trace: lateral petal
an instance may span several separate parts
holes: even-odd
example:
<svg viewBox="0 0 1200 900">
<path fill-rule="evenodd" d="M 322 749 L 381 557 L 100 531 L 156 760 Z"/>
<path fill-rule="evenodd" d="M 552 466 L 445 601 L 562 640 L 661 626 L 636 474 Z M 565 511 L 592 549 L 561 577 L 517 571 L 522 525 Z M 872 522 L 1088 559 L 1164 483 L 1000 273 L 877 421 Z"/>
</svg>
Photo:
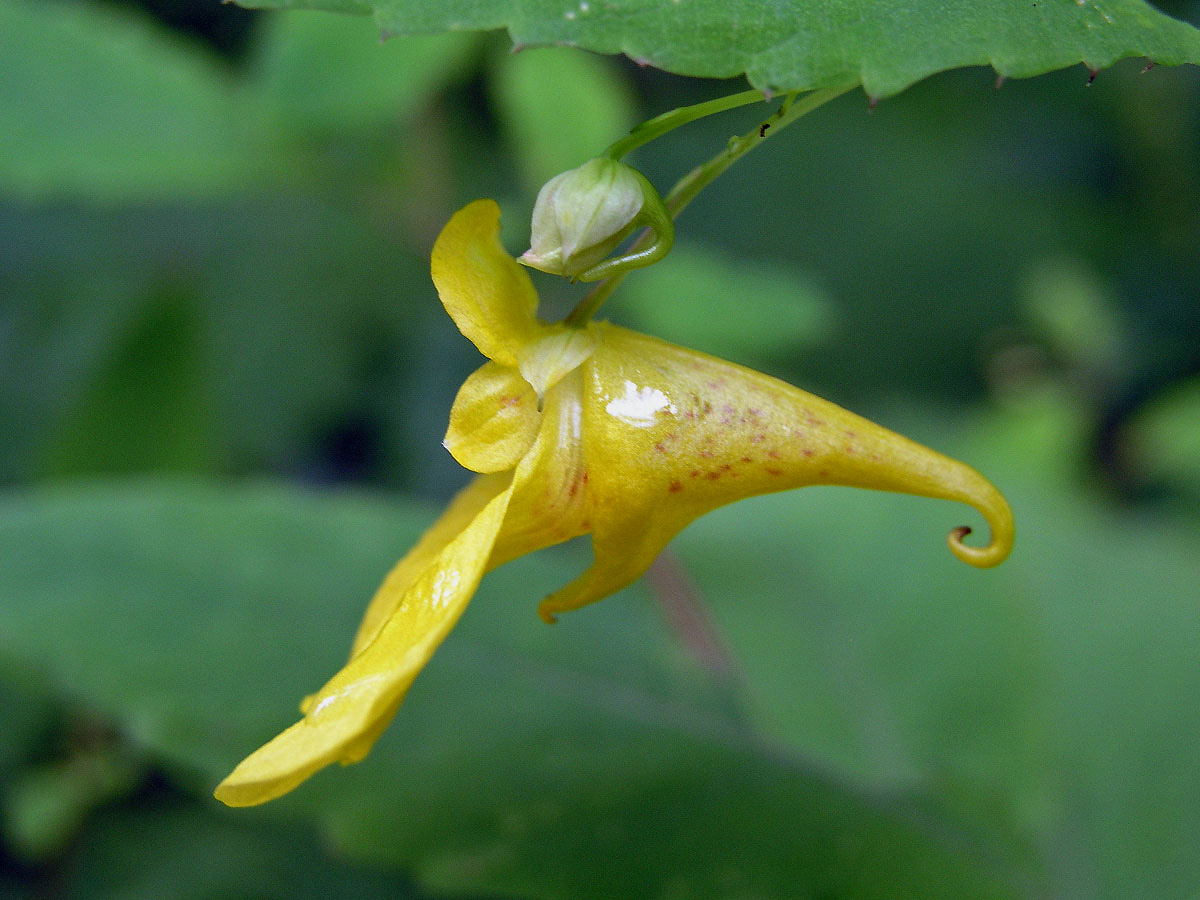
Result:
<svg viewBox="0 0 1200 900">
<path fill-rule="evenodd" d="M 355 656 L 374 640 L 383 625 L 399 605 L 414 582 L 435 560 L 455 537 L 465 530 L 491 500 L 509 487 L 511 480 L 511 473 L 476 477 L 458 493 L 438 518 L 425 532 L 419 540 L 389 572 L 368 605 L 353 642 L 350 658 Z M 311 700 L 309 697 L 302 706 L 302 711 L 306 712 Z"/>
<path fill-rule="evenodd" d="M 311 699 L 306 716 L 245 759 L 217 788 L 215 798 L 231 806 L 257 805 L 287 793 L 320 769 L 336 760 L 347 764 L 361 759 L 393 716 L 411 683 L 464 611 L 483 574 L 507 510 L 512 486 L 493 497 L 459 534 L 451 540 L 411 584 L 373 639 Z"/>
<path fill-rule="evenodd" d="M 444 445 L 459 463 L 470 470 L 483 473 L 499 472 L 514 468 L 533 443 L 539 428 L 541 417 L 537 409 L 538 399 L 530 385 L 515 369 L 489 362 L 468 377 L 458 392 L 451 411 Z"/>
</svg>

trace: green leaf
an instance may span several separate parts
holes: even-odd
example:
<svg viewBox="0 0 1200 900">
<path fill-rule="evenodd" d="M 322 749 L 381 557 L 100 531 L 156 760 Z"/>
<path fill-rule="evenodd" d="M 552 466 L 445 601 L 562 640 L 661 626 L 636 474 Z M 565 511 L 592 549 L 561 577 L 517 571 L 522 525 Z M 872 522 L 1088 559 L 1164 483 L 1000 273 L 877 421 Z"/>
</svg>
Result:
<svg viewBox="0 0 1200 900">
<path fill-rule="evenodd" d="M 165 803 L 160 799 L 155 803 L 110 810 L 81 837 L 62 873 L 56 895 L 72 900 L 209 900 L 222 897 L 316 900 L 337 896 L 368 900 L 403 900 L 419 896 L 403 878 L 352 867 L 330 856 L 329 850 L 318 843 L 308 829 L 294 827 L 265 827 L 263 822 L 180 801 Z"/>
<path fill-rule="evenodd" d="M 36 198 L 81 195 L 107 199 L 135 199 L 203 195 L 210 192 L 263 183 L 282 170 L 279 157 L 268 152 L 253 107 L 244 103 L 229 74 L 195 47 L 138 17 L 89 4 L 44 0 L 1 0 L 0 5 L 0 98 L 0 191 Z"/>
<path fill-rule="evenodd" d="M 382 40 L 379 28 L 366 19 L 307 13 L 278 15 L 265 20 L 264 34 L 254 59 L 254 74 L 247 88 L 258 93 L 265 105 L 288 131 L 327 137 L 375 128 L 385 123 L 403 123 L 429 94 L 462 66 L 479 41 L 463 33 Z"/>
<path fill-rule="evenodd" d="M 1150 403 L 1136 416 L 1129 429 L 1137 461 L 1151 478 L 1175 484 L 1187 490 L 1192 497 L 1200 495 L 1200 378 L 1191 378 L 1181 382 Z"/>
<path fill-rule="evenodd" d="M 1076 882 L 1061 893 L 1116 898 L 1141 896 L 1150 884 L 1159 897 L 1192 897 L 1200 880 L 1200 860 L 1195 853 L 1195 835 L 1200 832 L 1200 773 L 1193 764 L 1200 737 L 1200 708 L 1192 701 L 1200 691 L 1196 636 L 1200 633 L 1200 561 L 1195 550 L 1200 533 L 1194 520 L 1114 508 L 1056 478 L 1039 475 L 1061 466 L 1065 448 L 1080 445 L 1077 401 L 1051 398 L 992 421 L 971 443 L 991 447 L 992 469 L 1018 511 L 1019 554 L 1011 571 L 1003 573 L 1013 603 L 1023 603 L 1039 629 L 1055 738 L 1049 745 L 1056 761 L 1056 791 L 1048 796 L 1047 811 L 1060 814 L 1047 846 L 1071 847 L 1062 865 L 1064 879 Z"/>
<path fill-rule="evenodd" d="M 665 260 L 631 277 L 608 305 L 618 319 L 629 316 L 631 326 L 670 341 L 747 364 L 767 361 L 785 354 L 807 350 L 832 330 L 833 304 L 825 291 L 790 267 L 771 260 L 739 260 L 698 245 L 678 242 Z"/>
<path fill-rule="evenodd" d="M 491 83 L 501 118 L 528 185 L 534 191 L 554 176 L 601 154 L 610 143 L 636 123 L 631 87 L 610 60 L 561 48 L 543 48 L 503 54 L 496 59 Z"/>
<path fill-rule="evenodd" d="M 380 26 L 402 34 L 507 28 L 515 45 L 568 44 L 603 53 L 624 53 L 635 61 L 686 76 L 729 77 L 745 73 L 752 85 L 776 93 L 860 82 L 869 95 L 884 98 L 937 71 L 969 65 L 992 65 L 1002 77 L 1025 77 L 1080 63 L 1097 70 L 1128 56 L 1145 56 L 1160 64 L 1200 63 L 1200 31 L 1160 13 L 1143 0 L 954 0 L 940 3 L 905 0 L 797 0 L 784 4 L 767 0 L 672 0 L 624 0 L 620 2 L 539 0 L 455 0 L 434 4 L 418 0 L 369 0 Z M 310 5 L 310 0 L 241 0 L 247 6 L 297 8 Z"/>
<path fill-rule="evenodd" d="M 212 465 L 223 471 L 252 464 L 292 470 L 310 463 L 315 434 L 349 416 L 369 360 L 377 358 L 389 334 L 419 326 L 437 311 L 426 262 L 382 240 L 360 211 L 305 197 L 259 197 L 251 201 L 186 208 L 107 210 L 53 207 L 24 210 L 0 208 L 0 253 L 0 294 L 15 300 L 0 307 L 0 417 L 9 427 L 0 447 L 0 478 L 28 477 L 45 472 L 124 471 L 144 467 L 196 470 Z"/>
<path fill-rule="evenodd" d="M 579 554 L 549 552 L 507 566 L 490 575 L 462 622 L 415 685 L 396 721 L 364 764 L 321 774 L 283 801 L 245 817 L 303 816 L 317 820 L 346 853 L 410 868 L 427 885 L 448 891 L 587 900 L 638 896 L 795 898 L 998 898 L 1020 896 L 968 836 L 923 818 L 902 796 L 875 797 L 820 774 L 805 758 L 740 725 L 726 688 L 717 688 L 682 657 L 642 590 L 632 590 L 546 627 L 535 616 L 536 600 L 584 566 Z M 130 738 L 165 760 L 181 781 L 204 793 L 245 753 L 295 718 L 295 703 L 338 666 L 363 602 L 393 559 L 414 539 L 429 514 L 414 507 L 262 487 L 231 491 L 202 486 L 143 484 L 71 489 L 6 497 L 0 515 L 0 649 L 36 663 L 55 682 L 109 716 Z"/>
<path fill-rule="evenodd" d="M 48 728 L 53 712 L 47 689 L 36 681 L 34 673 L 16 665 L 4 655 L 0 655 L 0 706 L 4 711 L 4 726 L 0 731 L 0 784 L 7 782 L 11 773 L 32 757 L 33 750 Z"/>
<path fill-rule="evenodd" d="M 884 789 L 936 784 L 939 801 L 1009 846 L 1047 896 L 1140 897 L 1151 884 L 1156 896 L 1186 899 L 1200 879 L 1194 836 L 1200 831 L 1200 774 L 1192 762 L 1200 739 L 1196 637 L 1200 632 L 1200 563 L 1195 552 L 1197 532 L 1179 520 L 1112 510 L 1065 482 L 1063 451 L 1075 444 L 1069 406 L 1053 405 L 995 418 L 969 434 L 911 414 L 904 432 L 975 464 L 1004 490 L 1016 513 L 1018 543 L 1009 561 L 985 573 L 959 565 L 945 549 L 944 533 L 956 524 L 975 523 L 972 511 L 926 500 L 822 487 L 740 503 L 700 519 L 673 545 L 746 677 L 754 720 L 775 737 L 848 778 Z"/>
<path fill-rule="evenodd" d="M 84 473 L 129 473 L 141 471 L 211 471 L 216 460 L 214 407 L 206 388 L 195 297 L 181 290 L 167 288 L 150 297 L 126 338 L 101 365 L 93 382 L 78 400 L 45 449 L 44 473 L 55 476 Z"/>
<path fill-rule="evenodd" d="M 1109 285 L 1081 260 L 1066 258 L 1050 258 L 1036 261 L 1025 275 L 1023 287 L 1023 311 L 1035 333 L 1053 350 L 1075 365 L 1111 370 L 1117 366 L 1123 352 L 1127 325 L 1123 321 Z"/>
<path fill-rule="evenodd" d="M 137 785 L 142 774 L 136 761 L 125 757 L 119 753 L 95 750 L 75 753 L 68 759 L 22 772 L 9 786 L 3 807 L 5 832 L 13 852 L 27 862 L 45 863 L 62 854 L 74 840 L 84 820 L 97 808 L 131 792 Z"/>
<path fill-rule="evenodd" d="M 32 900 L 37 896 L 32 886 L 21 884 L 14 878 L 6 873 L 0 873 L 0 900 Z"/>
</svg>

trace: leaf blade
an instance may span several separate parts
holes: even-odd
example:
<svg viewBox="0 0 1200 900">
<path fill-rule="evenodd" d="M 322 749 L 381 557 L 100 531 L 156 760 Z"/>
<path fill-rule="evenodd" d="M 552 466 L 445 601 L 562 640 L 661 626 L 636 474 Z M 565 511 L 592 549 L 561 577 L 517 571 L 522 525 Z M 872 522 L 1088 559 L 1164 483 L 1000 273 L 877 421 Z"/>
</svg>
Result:
<svg viewBox="0 0 1200 900">
<path fill-rule="evenodd" d="M 425 884 L 448 891 L 597 900 L 649 895 L 714 896 L 792 897 L 821 891 L 843 898 L 1001 898 L 1022 896 L 977 845 L 946 839 L 903 797 L 879 798 L 815 771 L 804 760 L 755 740 L 673 649 L 644 594 L 634 590 L 546 628 L 534 615 L 535 599 L 580 563 L 551 552 L 493 572 L 450 640 L 415 685 L 401 714 L 367 761 L 350 769 L 322 773 L 269 813 L 317 821 L 347 855 L 412 869 Z M 68 488 L 4 498 L 0 512 L 0 570 L 6 603 L 0 606 L 0 649 L 45 671 L 58 684 L 105 715 L 174 771 L 176 779 L 205 793 L 243 751 L 291 716 L 294 702 L 343 652 L 368 585 L 421 527 L 424 511 L 341 496 L 310 497 L 282 488 L 221 489 L 199 481 Z"/>
<path fill-rule="evenodd" d="M 623 53 L 637 62 L 682 75 L 724 78 L 745 74 L 752 85 L 774 93 L 818 89 L 858 80 L 871 97 L 887 97 L 938 71 L 972 65 L 991 65 L 1003 77 L 1026 77 L 1079 63 L 1098 70 L 1126 57 L 1143 56 L 1165 65 L 1200 62 L 1200 30 L 1157 11 L 1142 0 L 1006 0 L 1002 2 L 881 0 L 833 0 L 781 3 L 757 0 L 732 4 L 719 0 L 615 0 L 604 2 L 546 0 L 495 2 L 461 0 L 433 5 L 413 0 L 368 0 L 382 28 L 400 34 L 507 28 L 515 45 L 570 45 L 602 53 Z M 241 0 L 246 6 L 301 9 L 311 0 Z"/>
</svg>

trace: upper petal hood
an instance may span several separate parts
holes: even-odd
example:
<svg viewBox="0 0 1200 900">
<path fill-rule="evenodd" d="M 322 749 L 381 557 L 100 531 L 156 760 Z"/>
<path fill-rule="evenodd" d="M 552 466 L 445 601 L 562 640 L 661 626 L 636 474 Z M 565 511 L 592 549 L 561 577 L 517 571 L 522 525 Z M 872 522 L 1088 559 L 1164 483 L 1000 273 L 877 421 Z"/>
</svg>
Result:
<svg viewBox="0 0 1200 900">
<path fill-rule="evenodd" d="M 459 329 L 485 356 L 505 366 L 518 367 L 522 349 L 537 336 L 541 327 L 536 318 L 538 298 L 529 276 L 504 249 L 499 239 L 499 208 L 493 200 L 478 200 L 458 211 L 440 233 L 432 251 L 432 277 L 443 305 Z"/>
<path fill-rule="evenodd" d="M 499 239 L 499 208 L 493 200 L 479 200 L 467 205 L 450 219 L 435 243 L 432 256 L 432 277 L 444 306 L 461 332 L 487 357 L 500 365 L 517 369 L 535 391 L 540 404 L 548 390 L 586 359 L 593 349 L 592 338 L 586 330 L 542 323 L 536 317 L 538 297 L 526 271 L 506 252 Z"/>
</svg>

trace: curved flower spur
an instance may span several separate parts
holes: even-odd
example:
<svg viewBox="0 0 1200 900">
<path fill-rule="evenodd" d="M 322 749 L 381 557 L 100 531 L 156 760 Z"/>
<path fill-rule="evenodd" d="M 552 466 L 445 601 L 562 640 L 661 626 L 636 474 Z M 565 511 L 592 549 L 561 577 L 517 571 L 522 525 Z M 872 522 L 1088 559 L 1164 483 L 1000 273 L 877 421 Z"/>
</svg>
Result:
<svg viewBox="0 0 1200 900">
<path fill-rule="evenodd" d="M 486 572 L 514 558 L 590 532 L 595 561 L 579 578 L 542 600 L 538 611 L 546 619 L 593 602 L 634 582 L 682 527 L 712 509 L 745 497 L 815 484 L 856 486 L 960 501 L 975 507 L 991 527 L 990 542 L 980 548 L 963 543 L 966 527 L 950 532 L 949 547 L 958 558 L 979 568 L 996 565 L 1009 554 L 1014 535 L 1011 511 L 1001 494 L 975 470 L 792 386 L 757 372 L 603 322 L 547 325 L 536 318 L 537 296 L 527 274 L 499 243 L 499 207 L 483 199 L 460 210 L 444 228 L 433 249 L 433 278 L 444 306 L 460 330 L 490 360 L 466 380 L 454 403 L 445 445 L 463 466 L 480 473 L 387 577 L 366 612 L 347 665 L 301 706 L 305 717 L 244 760 L 216 791 L 218 799 L 235 806 L 261 803 L 287 792 L 328 763 L 360 761 L 391 719 L 413 680 L 457 620 Z"/>
</svg>

